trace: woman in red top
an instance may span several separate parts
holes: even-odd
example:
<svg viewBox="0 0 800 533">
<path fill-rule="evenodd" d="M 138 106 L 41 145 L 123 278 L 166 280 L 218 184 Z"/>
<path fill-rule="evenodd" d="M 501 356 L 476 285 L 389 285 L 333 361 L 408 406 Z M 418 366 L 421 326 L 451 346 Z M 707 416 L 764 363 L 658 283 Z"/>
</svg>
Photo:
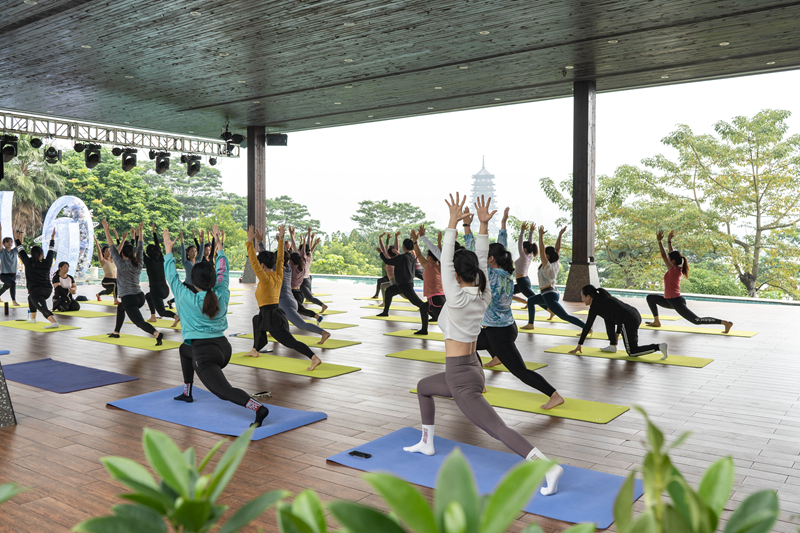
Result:
<svg viewBox="0 0 800 533">
<path fill-rule="evenodd" d="M 664 296 L 652 294 L 647 296 L 646 300 L 654 317 L 652 322 L 647 323 L 648 326 L 661 327 L 658 311 L 658 306 L 674 309 L 683 318 L 697 325 L 724 325 L 724 333 L 728 333 L 732 327 L 732 322 L 710 317 L 699 317 L 689 310 L 686 304 L 686 300 L 681 296 L 680 291 L 681 276 L 688 278 L 689 269 L 688 260 L 679 251 L 673 250 L 672 243 L 674 231 L 670 231 L 668 238 L 669 254 L 664 248 L 662 242 L 664 235 L 663 229 L 657 233 L 657 238 L 661 255 L 668 269 L 664 276 Z"/>
<path fill-rule="evenodd" d="M 436 321 L 446 300 L 442 284 L 440 259 L 441 250 L 425 237 L 425 226 L 421 225 L 418 232 L 411 230 L 411 239 L 414 243 L 414 252 L 417 259 L 423 268 L 423 294 L 428 300 L 419 308 L 422 326 L 415 334 L 420 335 L 427 335 L 429 318 Z M 428 248 L 427 255 L 423 255 L 418 243 L 420 237 Z"/>
</svg>

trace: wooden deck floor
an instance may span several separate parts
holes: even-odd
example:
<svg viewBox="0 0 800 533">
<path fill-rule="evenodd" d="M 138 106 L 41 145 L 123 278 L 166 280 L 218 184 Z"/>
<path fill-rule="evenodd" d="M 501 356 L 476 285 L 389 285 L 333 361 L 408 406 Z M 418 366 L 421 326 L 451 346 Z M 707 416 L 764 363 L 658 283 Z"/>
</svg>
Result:
<svg viewBox="0 0 800 533">
<path fill-rule="evenodd" d="M 735 328 L 760 332 L 751 338 L 641 331 L 642 340 L 669 341 L 671 353 L 715 359 L 708 367 L 696 369 L 543 353 L 545 349 L 572 341 L 567 338 L 521 334 L 517 344 L 526 360 L 549 364 L 541 372 L 564 396 L 619 404 L 643 406 L 671 439 L 687 429 L 694 433 L 672 458 L 691 483 L 696 483 L 704 469 L 719 456 L 732 455 L 737 468 L 732 502 L 740 501 L 756 489 L 777 489 L 783 513 L 775 531 L 798 531 L 790 516 L 800 513 L 800 354 L 800 307 L 690 302 L 695 312 L 734 320 Z M 80 520 L 106 513 L 121 489 L 110 481 L 98 458 L 115 454 L 143 460 L 140 443 L 143 426 L 164 430 L 183 448 L 194 446 L 202 455 L 221 437 L 107 407 L 106 402 L 182 384 L 177 350 L 159 353 L 80 341 L 77 337 L 110 332 L 114 318 L 65 318 L 62 322 L 83 329 L 59 333 L 41 334 L 3 328 L 0 332 L 0 349 L 12 350 L 1 358 L 4 365 L 46 357 L 140 377 L 135 381 L 62 395 L 10 382 L 9 386 L 19 425 L 0 430 L 0 483 L 14 481 L 32 489 L 0 508 L 0 531 L 35 533 L 66 532 Z M 225 371 L 231 382 L 251 392 L 271 390 L 274 405 L 327 412 L 329 419 L 254 443 L 221 502 L 235 507 L 266 491 L 283 487 L 295 493 L 311 487 L 325 499 L 341 498 L 384 507 L 374 492 L 360 478 L 361 472 L 326 462 L 324 458 L 406 426 L 420 426 L 417 398 L 408 392 L 421 378 L 443 369 L 439 365 L 384 357 L 388 353 L 408 348 L 444 349 L 442 343 L 389 337 L 381 334 L 414 325 L 358 319 L 377 311 L 359 308 L 367 303 L 352 298 L 372 295 L 373 286 L 319 280 L 316 292 L 333 293 L 331 308 L 348 311 L 329 320 L 359 325 L 333 332 L 335 338 L 363 341 L 360 345 L 320 353 L 324 361 L 362 367 L 362 371 L 331 379 L 319 380 L 231 365 Z M 622 475 L 639 464 L 643 456 L 644 423 L 639 415 L 630 411 L 605 426 L 501 409 L 501 416 L 546 453 L 572 465 Z M 451 401 L 437 399 L 437 435 L 483 447 L 506 451 L 504 446 L 473 426 Z M 231 307 L 228 333 L 248 332 L 256 306 L 252 291 L 233 298 L 245 304 Z M 524 513 L 510 529 L 517 532 L 534 520 L 547 531 L 561 531 L 569 525 Z M 487 384 L 526 391 L 526 387 L 510 374 L 487 373 Z M 254 523 L 267 531 L 277 531 L 273 511 Z M 249 349 L 248 340 L 231 339 L 235 351 Z M 629 302 L 646 312 L 644 300 L 631 298 Z M 26 309 L 12 310 L 10 318 L 24 318 Z M 180 333 L 169 332 L 167 338 L 180 341 Z M 79 292 L 91 296 L 93 287 L 82 287 Z M 133 325 L 125 325 L 124 332 L 139 333 Z M 88 305 L 83 308 L 102 311 L 102 307 Z M 275 353 L 291 355 L 284 347 Z"/>
</svg>

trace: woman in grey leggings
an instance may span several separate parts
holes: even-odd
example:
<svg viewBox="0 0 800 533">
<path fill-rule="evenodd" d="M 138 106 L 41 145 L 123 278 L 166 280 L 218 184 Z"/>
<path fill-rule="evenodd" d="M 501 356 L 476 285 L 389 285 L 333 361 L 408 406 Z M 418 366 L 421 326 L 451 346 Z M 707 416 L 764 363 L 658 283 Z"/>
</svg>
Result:
<svg viewBox="0 0 800 533">
<path fill-rule="evenodd" d="M 491 299 L 491 291 L 487 283 L 488 223 L 494 213 L 489 211 L 490 199 L 484 203 L 483 197 L 477 200 L 476 214 L 480 222 L 480 229 L 476 241 L 476 253 L 464 249 L 455 254 L 456 229 L 458 222 L 467 216 L 463 209 L 466 198 L 460 201 L 458 194 L 447 203 L 450 210 L 450 220 L 444 238 L 441 256 L 442 282 L 446 300 L 439 317 L 438 324 L 444 335 L 446 351 L 446 371 L 421 380 L 417 387 L 422 421 L 422 438 L 418 444 L 404 448 L 405 451 L 434 455 L 435 396 L 452 397 L 461 411 L 474 423 L 493 437 L 501 441 L 513 451 L 528 460 L 547 459 L 542 453 L 514 429 L 509 428 L 483 396 L 485 380 L 480 362 L 476 352 L 476 343 L 481 330 L 481 322 Z M 546 486 L 539 489 L 543 495 L 555 494 L 563 469 L 559 465 L 555 465 L 546 472 Z"/>
<path fill-rule="evenodd" d="M 321 340 L 316 344 L 322 344 L 332 335 L 317 325 L 323 320 L 322 315 L 315 314 L 300 306 L 294 296 L 291 286 L 291 281 L 292 273 L 288 254 L 284 254 L 284 272 L 279 300 L 279 306 L 291 323 L 298 328 L 307 331 L 321 335 Z M 306 322 L 299 312 L 299 308 L 306 312 L 312 317 L 316 318 L 317 324 L 310 323 Z"/>
</svg>

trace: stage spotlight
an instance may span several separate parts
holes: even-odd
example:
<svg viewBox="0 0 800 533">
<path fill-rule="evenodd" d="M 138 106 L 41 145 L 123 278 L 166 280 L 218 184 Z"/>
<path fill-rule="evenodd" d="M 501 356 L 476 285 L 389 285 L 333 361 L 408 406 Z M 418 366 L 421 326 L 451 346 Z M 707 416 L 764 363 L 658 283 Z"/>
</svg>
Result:
<svg viewBox="0 0 800 533">
<path fill-rule="evenodd" d="M 45 161 L 50 164 L 55 164 L 61 162 L 62 158 L 62 152 L 54 147 L 50 146 L 45 149 L 44 154 Z"/>
<path fill-rule="evenodd" d="M 85 165 L 87 169 L 92 169 L 98 165 L 101 159 L 101 146 L 98 144 L 89 144 L 84 147 Z"/>
<path fill-rule="evenodd" d="M 40 149 L 43 144 L 42 140 L 38 138 L 35 138 L 31 139 L 30 144 L 34 149 Z"/>
<path fill-rule="evenodd" d="M 192 155 L 186 156 L 187 162 L 187 174 L 190 178 L 194 176 L 199 172 L 201 168 L 200 155 Z"/>
<path fill-rule="evenodd" d="M 165 173 L 169 169 L 170 165 L 170 153 L 166 152 L 160 152 L 155 155 L 155 172 L 160 175 Z"/>
<path fill-rule="evenodd" d="M 239 134 L 234 134 L 231 139 L 231 141 L 235 144 L 239 145 L 244 139 L 244 136 L 243 136 Z"/>
<path fill-rule="evenodd" d="M 137 165 L 137 150 L 132 148 L 126 148 L 122 153 L 121 163 L 123 171 L 128 172 Z"/>
<path fill-rule="evenodd" d="M 18 152 L 17 146 L 18 142 L 18 137 L 11 135 L 4 135 L 0 141 L 0 151 L 2 151 L 4 163 L 10 162 L 13 158 L 17 156 Z"/>
<path fill-rule="evenodd" d="M 188 156 L 186 154 L 182 154 L 180 158 L 181 163 L 187 163 L 189 160 Z"/>
<path fill-rule="evenodd" d="M 82 143 L 76 143 L 74 146 L 74 150 L 78 153 L 80 153 L 84 151 L 86 147 L 86 145 Z"/>
<path fill-rule="evenodd" d="M 148 154 L 150 160 L 154 160 L 158 154 L 157 153 L 155 150 L 151 149 Z"/>
<path fill-rule="evenodd" d="M 211 157 L 210 159 L 209 157 L 209 163 L 211 166 L 215 166 L 217 164 L 217 160 L 215 157 Z"/>
<path fill-rule="evenodd" d="M 112 153 L 114 156 L 118 157 L 123 154 L 123 149 L 119 148 L 120 147 L 116 147 L 112 149 Z"/>
<path fill-rule="evenodd" d="M 231 140 L 233 136 L 228 130 L 228 126 L 226 123 L 226 127 L 224 132 L 221 136 L 221 139 L 225 141 L 229 141 Z"/>
</svg>

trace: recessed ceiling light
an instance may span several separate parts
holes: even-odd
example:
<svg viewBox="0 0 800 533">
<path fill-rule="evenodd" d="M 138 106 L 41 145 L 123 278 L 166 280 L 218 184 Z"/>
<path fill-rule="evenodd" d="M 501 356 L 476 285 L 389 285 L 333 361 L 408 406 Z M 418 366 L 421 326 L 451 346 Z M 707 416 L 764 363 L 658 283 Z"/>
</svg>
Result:
<svg viewBox="0 0 800 533">
<path fill-rule="evenodd" d="M 82 45 L 81 48 L 87 49 L 91 49 L 92 47 L 89 45 Z"/>
<path fill-rule="evenodd" d="M 375 116 L 371 115 L 368 115 L 368 118 L 372 118 Z"/>
<path fill-rule="evenodd" d="M 178 113 L 179 116 L 183 116 L 185 114 L 183 113 Z"/>
<path fill-rule="evenodd" d="M 321 122 L 317 122 L 314 124 L 318 125 L 321 125 Z"/>
<path fill-rule="evenodd" d="M 59 91 L 53 91 L 52 94 L 59 94 Z"/>
<path fill-rule="evenodd" d="M 244 80 L 238 80 L 238 83 L 246 83 L 246 81 Z"/>
<path fill-rule="evenodd" d="M 196 16 L 200 16 L 201 14 L 201 12 L 197 11 L 192 11 L 191 10 L 190 15 Z"/>
<path fill-rule="evenodd" d="M 443 89 L 442 88 L 441 86 L 437 86 L 435 87 L 434 88 L 434 89 L 439 90 Z"/>
<path fill-rule="evenodd" d="M 775 61 L 770 61 L 772 62 L 768 62 L 765 64 L 770 65 L 774 65 L 775 63 Z"/>
<path fill-rule="evenodd" d="M 355 26 L 355 23 L 353 22 L 346 22 L 345 21 L 344 26 Z"/>
<path fill-rule="evenodd" d="M 665 76 L 661 76 L 661 79 L 667 79 L 670 77 L 667 75 L 663 75 Z"/>
<path fill-rule="evenodd" d="M 495 101 L 501 101 L 501 98 L 494 98 Z"/>
<path fill-rule="evenodd" d="M 334 102 L 334 105 L 341 105 L 341 102 Z"/>
<path fill-rule="evenodd" d="M 482 35 L 487 35 L 491 32 L 487 31 L 480 31 L 479 34 Z"/>
<path fill-rule="evenodd" d="M 729 42 L 723 42 L 719 43 L 719 46 L 727 46 L 731 43 Z"/>
<path fill-rule="evenodd" d="M 123 122 L 126 124 L 130 124 L 131 123 L 127 121 Z"/>
<path fill-rule="evenodd" d="M 619 43 L 619 40 L 615 40 L 615 39 L 613 40 L 607 40 L 608 44 L 615 44 Z"/>
<path fill-rule="evenodd" d="M 125 78 L 129 79 L 133 79 L 134 77 L 135 76 L 126 75 Z"/>
<path fill-rule="evenodd" d="M 346 62 L 353 62 L 353 59 L 347 58 L 343 60 Z"/>
<path fill-rule="evenodd" d="M 426 109 L 431 110 L 435 109 L 433 108 L 435 107 L 429 107 Z"/>
<path fill-rule="evenodd" d="M 34 0 L 24 0 L 23 3 L 30 5 L 35 5 L 38 3 Z"/>
<path fill-rule="evenodd" d="M 466 70 L 470 68 L 467 66 L 460 66 L 459 69 L 464 70 Z"/>
<path fill-rule="evenodd" d="M 573 67 L 575 66 L 569 65 L 564 67 L 564 68 L 568 70 L 571 69 L 575 68 Z"/>
<path fill-rule="evenodd" d="M 223 57 L 229 56 L 229 53 L 224 52 L 220 52 L 219 55 Z"/>
<path fill-rule="evenodd" d="M 349 85 L 344 87 L 347 89 L 350 89 L 354 87 L 350 85 Z"/>
<path fill-rule="evenodd" d="M 189 131 L 189 133 L 194 134 L 194 131 Z"/>
<path fill-rule="evenodd" d="M 261 101 L 255 101 L 252 103 L 257 104 L 261 103 L 259 102 Z"/>
</svg>

